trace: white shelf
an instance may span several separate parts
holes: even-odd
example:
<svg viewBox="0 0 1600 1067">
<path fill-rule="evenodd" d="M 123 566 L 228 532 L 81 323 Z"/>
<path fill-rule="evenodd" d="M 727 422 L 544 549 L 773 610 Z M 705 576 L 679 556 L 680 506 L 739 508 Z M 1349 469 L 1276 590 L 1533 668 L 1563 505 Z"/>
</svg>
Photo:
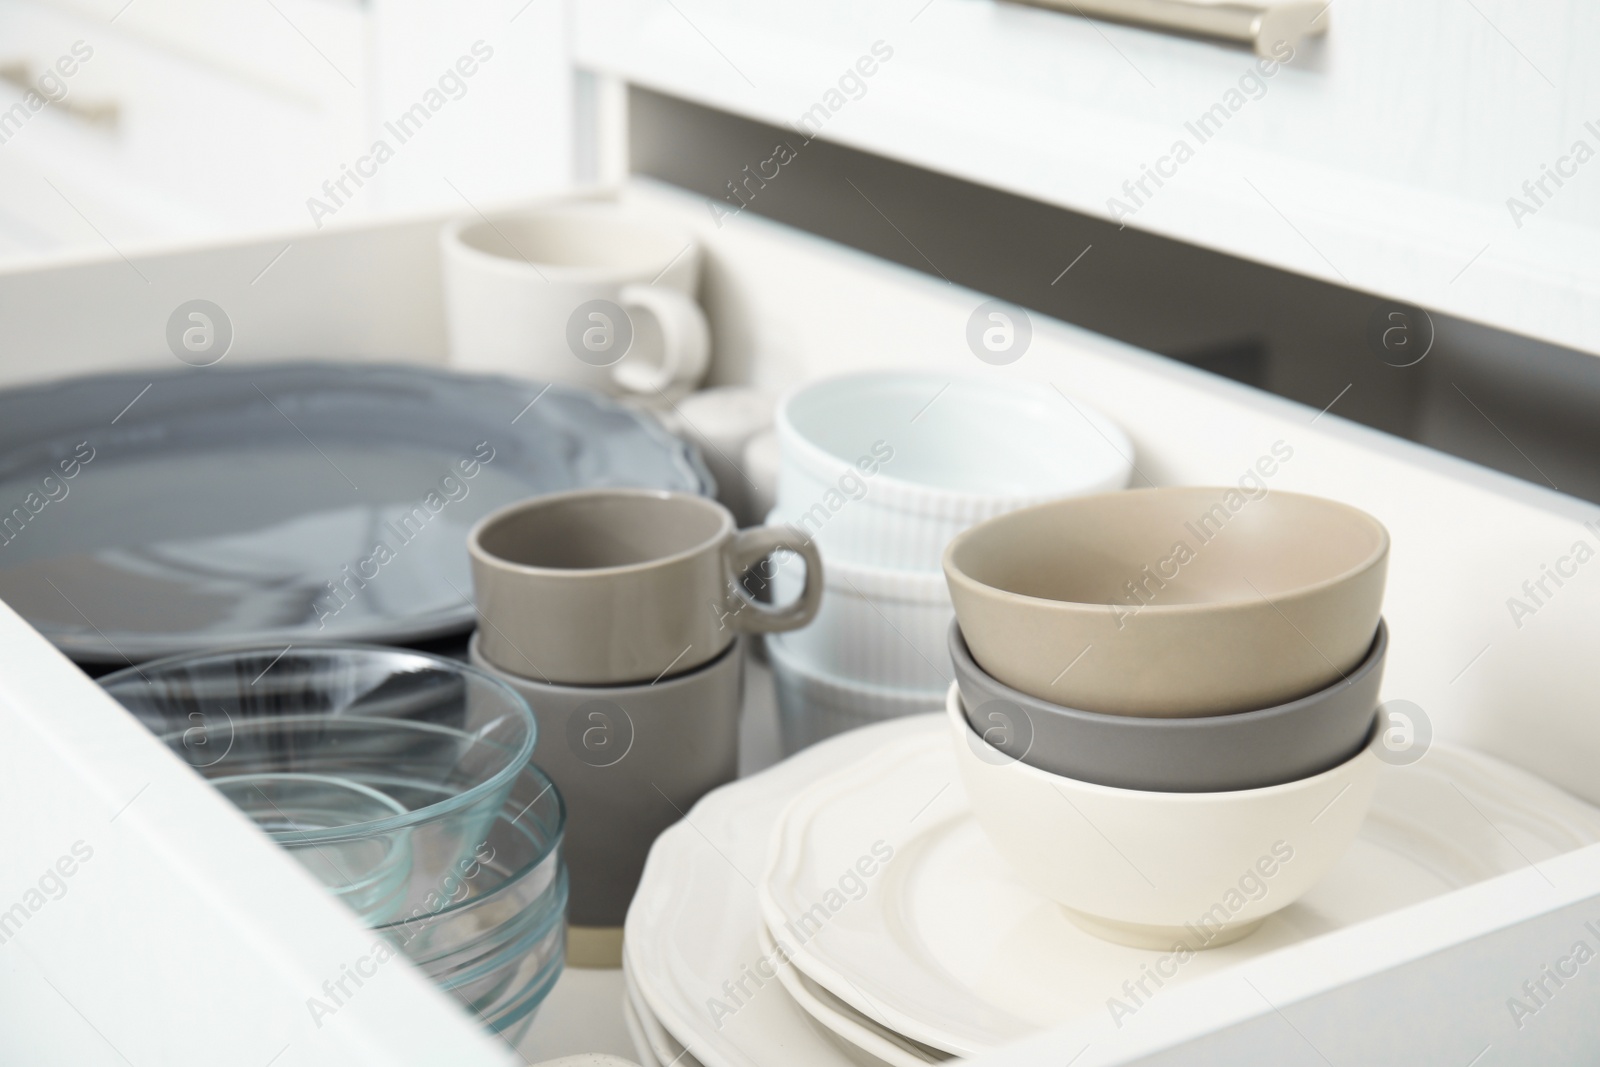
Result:
<svg viewBox="0 0 1600 1067">
<path fill-rule="evenodd" d="M 1126 225 L 1579 349 L 1600 353 L 1600 162 L 1591 161 L 1518 228 L 1505 202 L 1583 139 L 1600 152 L 1600 87 L 1600 69 L 1584 55 L 1600 38 L 1600 10 L 1571 0 L 1523 9 L 1505 0 L 1337 1 L 1327 39 L 1307 44 L 1203 144 L 1186 127 L 1256 68 L 1248 50 L 986 0 L 835 0 L 804 5 L 751 5 L 732 0 L 591 0 L 575 7 L 574 60 L 585 68 L 768 123 L 795 124 L 877 40 L 894 53 L 821 128 L 829 140 L 1091 215 L 1108 217 L 1108 198 L 1133 202 L 1121 187 L 1186 139 L 1195 152 L 1133 215 Z M 876 204 L 893 219 L 892 193 Z"/>
</svg>

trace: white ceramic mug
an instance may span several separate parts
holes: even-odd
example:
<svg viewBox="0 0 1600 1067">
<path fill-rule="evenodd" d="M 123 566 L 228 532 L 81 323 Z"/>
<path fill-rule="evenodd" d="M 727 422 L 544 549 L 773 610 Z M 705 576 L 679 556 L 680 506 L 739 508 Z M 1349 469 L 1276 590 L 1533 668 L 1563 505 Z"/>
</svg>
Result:
<svg viewBox="0 0 1600 1067">
<path fill-rule="evenodd" d="M 688 392 L 703 377 L 709 360 L 709 329 L 696 299 L 701 249 L 692 236 L 610 203 L 566 201 L 488 217 L 476 215 L 446 225 L 440 238 L 451 364 L 469 370 L 502 373 L 583 386 L 614 395 L 675 396 Z"/>
</svg>

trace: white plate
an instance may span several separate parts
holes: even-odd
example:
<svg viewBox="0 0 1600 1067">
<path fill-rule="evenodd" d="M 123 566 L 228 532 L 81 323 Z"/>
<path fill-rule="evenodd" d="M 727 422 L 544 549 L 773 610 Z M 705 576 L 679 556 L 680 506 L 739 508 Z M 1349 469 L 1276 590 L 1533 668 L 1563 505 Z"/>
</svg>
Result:
<svg viewBox="0 0 1600 1067">
<path fill-rule="evenodd" d="M 903 721 L 897 741 L 803 790 L 774 827 L 768 865 L 759 886 L 764 918 L 772 932 L 786 936 L 799 969 L 846 1004 L 911 1039 L 961 1055 L 975 1055 L 1078 1016 L 1138 1006 L 1130 983 L 1146 981 L 1145 996 L 1160 992 L 1148 975 L 1159 962 L 1169 986 L 1600 840 L 1600 812 L 1543 781 L 1476 752 L 1437 745 L 1412 768 L 1384 768 L 1370 815 L 1355 845 L 1323 881 L 1245 940 L 1178 960 L 1172 954 L 1125 947 L 1098 940 L 1071 923 L 1058 906 L 1024 886 L 995 851 L 970 814 L 947 738 L 929 717 Z M 892 848 L 890 864 L 857 863 Z M 869 877 L 851 878 L 848 872 L 876 868 Z"/>
<path fill-rule="evenodd" d="M 785 990 L 805 1012 L 843 1041 L 893 1067 L 921 1067 L 946 1061 L 950 1058 L 947 1054 L 910 1041 L 876 1020 L 863 1015 L 808 978 L 790 963 L 778 969 L 778 977 Z M 757 932 L 764 953 L 773 954 L 777 947 L 770 931 L 763 924 Z"/>
<path fill-rule="evenodd" d="M 625 923 L 626 965 L 650 1014 L 705 1067 L 849 1067 L 856 1061 L 795 1003 L 774 976 L 758 986 L 746 974 L 764 956 L 757 937 L 760 920 L 755 884 L 763 863 L 771 828 L 780 811 L 806 786 L 900 737 L 927 731 L 931 723 L 945 724 L 939 716 L 921 716 L 872 726 L 828 739 L 761 773 L 711 792 L 654 843 Z M 731 1001 L 723 985 L 742 979 L 752 995 Z M 733 1007 L 733 1015 L 711 1014 L 714 1000 Z"/>
<path fill-rule="evenodd" d="M 668 1033 L 651 1011 L 640 992 L 625 960 L 622 968 L 625 988 L 624 1006 L 639 1032 L 635 1037 L 635 1044 L 642 1042 L 652 1058 L 662 1065 L 672 1064 L 676 1067 L 701 1067 L 699 1061 Z"/>
<path fill-rule="evenodd" d="M 641 1067 L 661 1067 L 646 1039 L 634 1004 L 625 998 L 623 1005 L 623 1016 L 625 1028 L 633 1044 Z"/>
</svg>

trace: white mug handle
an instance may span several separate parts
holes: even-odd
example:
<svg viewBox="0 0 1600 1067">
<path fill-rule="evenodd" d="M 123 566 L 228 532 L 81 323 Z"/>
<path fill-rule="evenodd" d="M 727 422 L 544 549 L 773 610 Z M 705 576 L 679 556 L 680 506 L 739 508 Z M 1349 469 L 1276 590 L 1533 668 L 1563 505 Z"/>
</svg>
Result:
<svg viewBox="0 0 1600 1067">
<path fill-rule="evenodd" d="M 648 395 L 667 391 L 676 386 L 697 384 L 708 368 L 710 352 L 709 328 L 703 311 L 693 299 L 676 289 L 651 285 L 629 285 L 619 294 L 624 308 L 630 316 L 647 315 L 655 321 L 663 343 L 658 362 L 638 358 L 635 351 L 611 368 L 613 380 L 627 392 Z"/>
</svg>

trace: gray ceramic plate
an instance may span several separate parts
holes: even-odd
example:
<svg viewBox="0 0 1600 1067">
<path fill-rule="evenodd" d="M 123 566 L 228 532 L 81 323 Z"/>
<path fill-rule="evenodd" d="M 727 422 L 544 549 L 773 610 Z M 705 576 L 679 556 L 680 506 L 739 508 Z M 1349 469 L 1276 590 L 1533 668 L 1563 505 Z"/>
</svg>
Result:
<svg viewBox="0 0 1600 1067">
<path fill-rule="evenodd" d="M 409 643 L 462 634 L 474 625 L 465 534 L 488 511 L 528 496 L 586 486 L 637 486 L 711 494 L 715 485 L 696 452 L 641 415 L 585 391 L 529 382 L 403 366 L 318 363 L 99 376 L 0 393 L 0 597 L 81 664 L 124 663 L 227 644 L 328 640 Z"/>
<path fill-rule="evenodd" d="M 1372 730 L 1387 650 L 1387 626 L 1380 617 L 1376 634 L 1364 659 L 1341 680 L 1323 690 L 1285 704 L 1259 710 L 1193 718 L 1160 718 L 1087 712 L 1051 704 L 1009 688 L 982 670 L 972 655 L 957 623 L 952 623 L 948 642 L 968 724 L 994 747 L 1020 762 L 1073 780 L 1124 789 L 1163 792 L 1220 792 L 1262 788 L 1313 776 L 1350 760 L 1365 744 Z"/>
</svg>

